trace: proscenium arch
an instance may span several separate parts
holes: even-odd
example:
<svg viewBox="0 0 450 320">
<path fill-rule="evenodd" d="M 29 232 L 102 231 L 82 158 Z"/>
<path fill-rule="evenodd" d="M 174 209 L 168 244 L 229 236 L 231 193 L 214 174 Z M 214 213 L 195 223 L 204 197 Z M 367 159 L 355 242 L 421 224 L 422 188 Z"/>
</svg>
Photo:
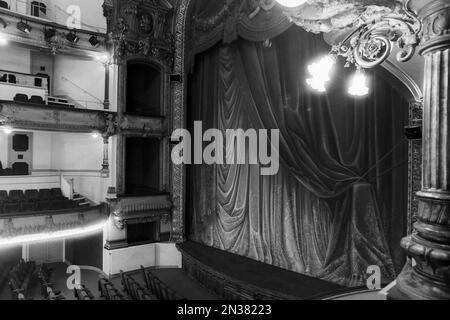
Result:
<svg viewBox="0 0 450 320">
<path fill-rule="evenodd" d="M 191 57 L 187 53 L 188 34 L 186 32 L 189 28 L 192 6 L 195 0 L 180 0 L 175 21 L 175 56 L 173 73 L 181 76 L 181 81 L 173 83 L 171 89 L 172 98 L 171 105 L 171 113 L 170 126 L 171 130 L 182 129 L 186 128 L 186 104 L 187 76 L 189 65 L 185 63 L 190 61 Z M 172 218 L 172 235 L 171 240 L 178 243 L 186 241 L 185 228 L 186 172 L 184 165 L 176 165 L 172 164 L 171 184 L 172 188 L 171 192 L 173 205 Z M 392 63 L 388 64 L 384 68 L 395 78 L 401 82 L 404 87 L 401 91 L 407 100 L 412 104 L 421 104 L 422 93 L 419 87 L 411 78 Z M 408 224 L 409 226 L 414 209 L 413 201 L 415 188 L 420 184 L 421 176 L 414 175 L 413 172 L 417 171 L 413 167 L 417 167 L 418 163 L 414 164 L 411 154 L 409 158 L 408 208 Z M 412 145 L 409 152 L 413 153 Z"/>
</svg>

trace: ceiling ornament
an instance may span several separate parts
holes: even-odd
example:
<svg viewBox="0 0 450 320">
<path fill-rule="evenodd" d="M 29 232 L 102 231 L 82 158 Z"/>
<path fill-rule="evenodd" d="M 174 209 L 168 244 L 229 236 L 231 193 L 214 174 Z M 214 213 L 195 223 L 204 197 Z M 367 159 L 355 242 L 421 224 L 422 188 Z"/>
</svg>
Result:
<svg viewBox="0 0 450 320">
<path fill-rule="evenodd" d="M 283 7 L 284 14 L 294 23 L 302 27 L 309 32 L 328 32 L 341 30 L 345 38 L 333 47 L 328 55 L 317 62 L 312 64 L 308 68 L 311 78 L 307 79 L 307 83 L 314 89 L 320 92 L 326 91 L 326 85 L 330 81 L 332 71 L 339 55 L 346 60 L 345 67 L 355 66 L 357 70 L 352 80 L 348 93 L 354 96 L 365 96 L 370 92 L 363 69 L 373 68 L 385 62 L 392 52 L 393 46 L 396 45 L 399 49 L 397 56 L 398 62 L 406 62 L 413 57 L 419 44 L 422 30 L 422 23 L 408 7 L 410 0 L 401 1 L 371 0 L 308 0 L 307 2 L 294 8 Z M 277 0 L 281 5 L 286 1 L 303 1 L 299 0 Z"/>
<path fill-rule="evenodd" d="M 382 63 L 390 56 L 394 42 L 399 47 L 400 51 L 397 58 L 400 62 L 405 62 L 412 58 L 419 43 L 419 35 L 422 29 L 421 21 L 407 8 L 409 1 L 363 0 L 317 0 L 313 1 L 309 0 L 305 4 L 293 9 L 285 8 L 284 13 L 296 24 L 311 32 L 328 32 L 338 30 L 351 30 L 344 40 L 332 47 L 331 54 L 335 56 L 343 56 L 347 61 L 347 66 L 354 65 L 363 68 L 372 68 Z"/>
</svg>

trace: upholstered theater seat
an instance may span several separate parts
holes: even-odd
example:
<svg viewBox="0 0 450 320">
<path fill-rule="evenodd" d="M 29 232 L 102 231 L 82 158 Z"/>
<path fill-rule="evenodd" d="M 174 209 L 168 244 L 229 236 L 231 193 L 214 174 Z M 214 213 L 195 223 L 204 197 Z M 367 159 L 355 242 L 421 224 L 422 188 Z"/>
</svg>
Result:
<svg viewBox="0 0 450 320">
<path fill-rule="evenodd" d="M 38 193 L 40 202 L 41 201 L 54 199 L 52 193 L 50 189 L 40 189 Z"/>
<path fill-rule="evenodd" d="M 25 94 L 16 94 L 16 95 L 13 100 L 16 102 L 19 102 L 28 103 L 28 96 Z"/>
<path fill-rule="evenodd" d="M 51 190 L 52 198 L 56 200 L 65 200 L 67 199 L 63 194 L 61 189 L 59 188 L 54 188 L 52 189 Z"/>
<path fill-rule="evenodd" d="M 6 214 L 16 213 L 21 212 L 21 208 L 20 203 L 5 203 L 3 206 L 3 213 Z"/>
<path fill-rule="evenodd" d="M 39 201 L 37 202 L 36 203 L 36 211 L 45 211 L 50 210 L 50 203 L 47 201 Z"/>
<path fill-rule="evenodd" d="M 30 103 L 39 104 L 45 104 L 45 102 L 41 96 L 36 96 L 34 95 L 30 97 L 29 101 Z"/>
<path fill-rule="evenodd" d="M 52 210 L 61 210 L 65 209 L 65 205 L 64 201 L 60 200 L 54 200 L 49 202 L 49 209 Z"/>
<path fill-rule="evenodd" d="M 34 189 L 30 190 L 25 190 L 25 197 L 27 201 L 34 202 L 39 200 L 39 195 L 38 190 Z"/>
<path fill-rule="evenodd" d="M 14 202 L 20 202 L 25 201 L 25 197 L 23 191 L 21 190 L 11 190 L 9 193 L 9 201 Z"/>
<path fill-rule="evenodd" d="M 24 202 L 20 205 L 22 206 L 21 209 L 22 212 L 31 212 L 35 211 L 35 202 Z"/>
<path fill-rule="evenodd" d="M 1 190 L 0 193 L 0 204 L 6 202 L 8 202 L 9 201 L 8 192 L 3 190 Z"/>
</svg>

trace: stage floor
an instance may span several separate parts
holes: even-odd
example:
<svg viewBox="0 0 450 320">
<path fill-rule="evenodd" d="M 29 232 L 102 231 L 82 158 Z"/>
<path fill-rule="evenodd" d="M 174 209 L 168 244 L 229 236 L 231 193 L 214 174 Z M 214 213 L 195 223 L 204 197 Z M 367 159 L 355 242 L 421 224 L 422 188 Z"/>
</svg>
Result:
<svg viewBox="0 0 450 320">
<path fill-rule="evenodd" d="M 280 293 L 302 299 L 314 299 L 332 295 L 346 289 L 346 287 L 308 276 L 286 270 L 220 250 L 191 241 L 177 245 L 182 252 L 186 254 L 219 273 L 240 282 L 245 283 L 267 290 Z"/>
</svg>

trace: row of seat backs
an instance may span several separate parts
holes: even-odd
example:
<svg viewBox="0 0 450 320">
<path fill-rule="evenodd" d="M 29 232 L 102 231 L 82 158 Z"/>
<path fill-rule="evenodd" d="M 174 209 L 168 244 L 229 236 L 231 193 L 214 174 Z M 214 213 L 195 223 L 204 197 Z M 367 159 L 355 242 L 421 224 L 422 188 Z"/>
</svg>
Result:
<svg viewBox="0 0 450 320">
<path fill-rule="evenodd" d="M 75 201 L 65 199 L 67 200 L 54 200 L 46 201 L 24 202 L 10 202 L 0 203 L 0 213 L 7 214 L 19 213 L 34 212 L 48 211 L 63 210 L 76 208 L 80 205 Z"/>
<path fill-rule="evenodd" d="M 100 292 L 102 297 L 106 298 L 108 300 L 130 300 L 126 296 L 121 293 L 109 280 L 101 276 L 98 283 L 98 288 Z"/>
<path fill-rule="evenodd" d="M 29 166 L 27 163 L 23 162 L 17 162 L 12 164 L 12 168 L 3 168 L 0 164 L 0 176 L 11 176 L 24 175 L 28 175 L 29 173 Z"/>
<path fill-rule="evenodd" d="M 126 293 L 134 300 L 157 300 L 159 299 L 146 288 L 142 287 L 140 283 L 139 283 L 130 275 L 126 274 L 122 271 L 120 271 L 121 274 L 122 284 Z"/>
<path fill-rule="evenodd" d="M 187 300 L 182 297 L 172 290 L 157 277 L 149 270 L 146 270 L 142 265 L 141 268 L 146 284 L 147 288 L 160 300 Z"/>
<path fill-rule="evenodd" d="M 95 298 L 91 291 L 84 285 L 80 285 L 74 288 L 74 297 L 78 300 L 95 300 Z"/>
<path fill-rule="evenodd" d="M 32 201 L 55 200 L 67 199 L 63 194 L 61 188 L 53 188 L 51 189 L 42 189 L 38 190 L 36 189 L 24 190 L 26 191 L 20 190 L 9 190 L 9 195 L 7 191 L 3 190 L 0 191 L 0 202 L 13 202 Z"/>
<path fill-rule="evenodd" d="M 9 285 L 12 293 L 13 299 L 22 299 L 22 297 L 26 296 L 29 285 L 36 267 L 36 264 L 33 262 L 25 262 L 22 258 L 17 265 L 12 268 L 9 274 Z"/>
<path fill-rule="evenodd" d="M 20 93 L 19 93 L 14 96 L 13 101 L 17 102 L 28 103 L 41 104 L 45 104 L 45 101 L 43 97 L 42 96 L 34 95 L 30 96 L 32 97 L 28 97 L 28 95 Z"/>
</svg>

